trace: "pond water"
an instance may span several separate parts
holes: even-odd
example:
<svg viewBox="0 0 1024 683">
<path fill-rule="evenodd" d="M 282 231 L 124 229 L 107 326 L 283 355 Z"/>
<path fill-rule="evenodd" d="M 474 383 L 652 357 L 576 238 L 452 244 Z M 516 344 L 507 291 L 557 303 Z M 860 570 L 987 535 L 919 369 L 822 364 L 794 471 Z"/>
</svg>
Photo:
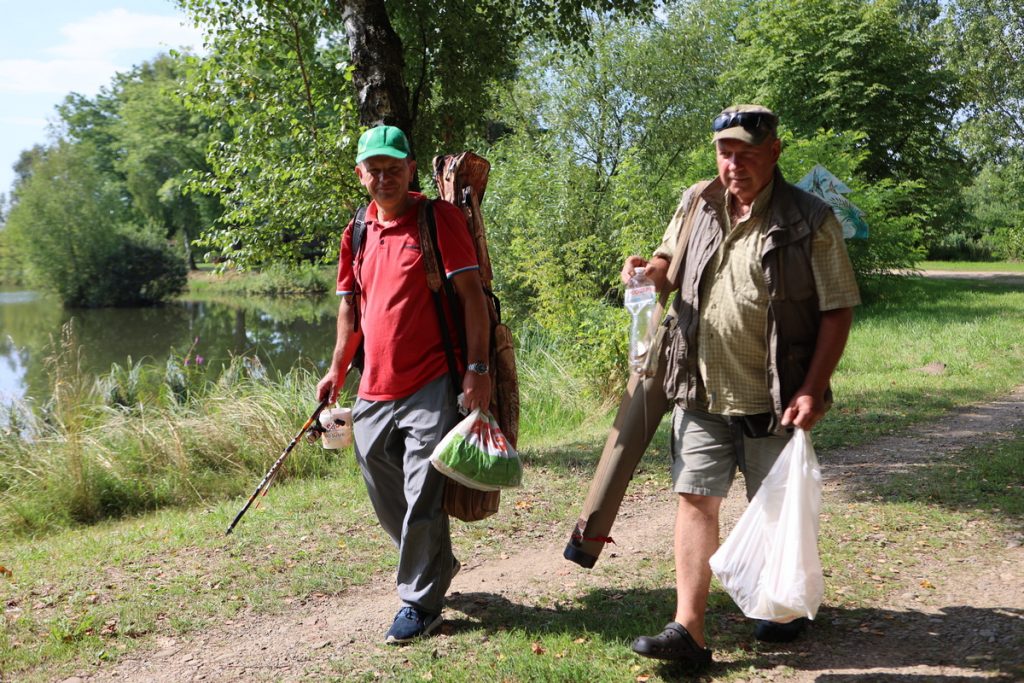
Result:
<svg viewBox="0 0 1024 683">
<path fill-rule="evenodd" d="M 203 364 L 213 375 L 234 356 L 258 357 L 266 367 L 284 372 L 299 365 L 320 373 L 326 370 L 334 344 L 337 298 L 331 295 L 320 300 L 282 300 L 217 302 L 182 300 L 151 308 L 65 309 L 57 300 L 28 291 L 0 291 L 0 405 L 23 400 L 38 406 L 49 398 L 51 382 L 45 360 L 60 339 L 62 326 L 70 320 L 81 352 L 81 367 L 91 375 L 106 375 L 113 364 L 152 363 L 164 366 L 169 355 L 201 357 Z"/>
</svg>

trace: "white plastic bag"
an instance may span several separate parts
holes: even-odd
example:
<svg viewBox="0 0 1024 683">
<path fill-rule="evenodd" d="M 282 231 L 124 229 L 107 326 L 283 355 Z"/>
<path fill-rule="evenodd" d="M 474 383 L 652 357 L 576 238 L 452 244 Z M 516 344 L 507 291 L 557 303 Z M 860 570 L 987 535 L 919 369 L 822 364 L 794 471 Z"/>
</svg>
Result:
<svg viewBox="0 0 1024 683">
<path fill-rule="evenodd" d="M 801 617 L 814 618 L 824 595 L 824 580 L 817 547 L 821 490 L 820 470 L 808 433 L 798 427 L 726 540 L 710 559 L 711 568 L 729 594 L 747 617 L 782 622 Z"/>
<path fill-rule="evenodd" d="M 522 466 L 518 454 L 508 442 L 502 433 L 496 419 L 487 411 L 476 409 L 455 426 L 437 445 L 430 458 L 431 464 L 441 473 L 470 488 L 482 491 L 496 491 L 500 489 L 521 486 Z"/>
</svg>

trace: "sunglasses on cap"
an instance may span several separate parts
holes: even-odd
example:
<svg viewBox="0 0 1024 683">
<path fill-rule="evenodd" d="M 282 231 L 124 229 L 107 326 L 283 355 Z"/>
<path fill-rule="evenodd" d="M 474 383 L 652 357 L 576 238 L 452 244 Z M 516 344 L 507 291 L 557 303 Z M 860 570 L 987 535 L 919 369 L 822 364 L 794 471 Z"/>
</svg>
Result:
<svg viewBox="0 0 1024 683">
<path fill-rule="evenodd" d="M 751 134 L 761 130 L 773 130 L 776 124 L 776 117 L 762 112 L 730 112 L 721 114 L 713 120 L 712 129 L 715 133 L 739 125 Z"/>
</svg>

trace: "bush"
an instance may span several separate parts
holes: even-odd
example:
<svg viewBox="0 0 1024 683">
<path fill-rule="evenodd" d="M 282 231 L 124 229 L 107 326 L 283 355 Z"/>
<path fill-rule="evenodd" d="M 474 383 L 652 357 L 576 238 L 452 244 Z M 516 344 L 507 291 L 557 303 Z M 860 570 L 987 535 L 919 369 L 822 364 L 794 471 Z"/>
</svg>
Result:
<svg viewBox="0 0 1024 683">
<path fill-rule="evenodd" d="M 55 292 L 66 305 L 88 307 L 152 304 L 180 293 L 185 288 L 187 271 L 184 261 L 165 243 L 155 227 L 142 225 L 125 200 L 124 189 L 94 167 L 94 150 L 89 144 L 60 142 L 46 152 L 36 164 L 33 175 L 20 185 L 16 205 L 12 208 L 7 224 L 11 247 L 25 266 L 28 283 L 37 288 Z"/>
<path fill-rule="evenodd" d="M 983 238 L 970 236 L 962 232 L 957 231 L 944 236 L 937 242 L 929 246 L 927 256 L 929 260 L 944 261 L 958 261 L 979 262 L 996 260 L 992 248 Z"/>
<path fill-rule="evenodd" d="M 983 242 L 986 246 L 990 246 L 993 255 L 1000 260 L 1020 261 L 1024 260 L 1024 225 L 1018 226 L 1007 226 L 996 228 L 993 233 L 985 238 Z"/>
</svg>

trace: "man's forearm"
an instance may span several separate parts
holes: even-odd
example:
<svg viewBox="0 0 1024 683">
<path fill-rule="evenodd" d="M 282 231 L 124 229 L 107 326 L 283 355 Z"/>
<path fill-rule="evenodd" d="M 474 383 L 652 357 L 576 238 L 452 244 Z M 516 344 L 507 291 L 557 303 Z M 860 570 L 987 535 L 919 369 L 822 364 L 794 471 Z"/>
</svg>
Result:
<svg viewBox="0 0 1024 683">
<path fill-rule="evenodd" d="M 469 286 L 457 287 L 463 311 L 464 321 L 464 328 L 466 332 L 466 363 L 481 362 L 488 362 L 489 353 L 490 319 L 487 307 L 487 302 L 477 278 L 467 277 L 461 284 L 465 284 L 465 280 L 471 280 Z M 476 282 L 472 283 L 475 278 Z"/>
<path fill-rule="evenodd" d="M 853 308 L 842 308 L 823 312 L 814 353 L 803 385 L 807 391 L 818 397 L 823 396 L 833 373 L 844 351 L 853 319 Z"/>
<path fill-rule="evenodd" d="M 336 334 L 336 344 L 332 356 L 332 365 L 342 377 L 346 372 L 362 338 L 361 332 L 355 329 L 355 320 L 354 301 L 349 297 L 342 297 L 339 307 Z"/>
</svg>

